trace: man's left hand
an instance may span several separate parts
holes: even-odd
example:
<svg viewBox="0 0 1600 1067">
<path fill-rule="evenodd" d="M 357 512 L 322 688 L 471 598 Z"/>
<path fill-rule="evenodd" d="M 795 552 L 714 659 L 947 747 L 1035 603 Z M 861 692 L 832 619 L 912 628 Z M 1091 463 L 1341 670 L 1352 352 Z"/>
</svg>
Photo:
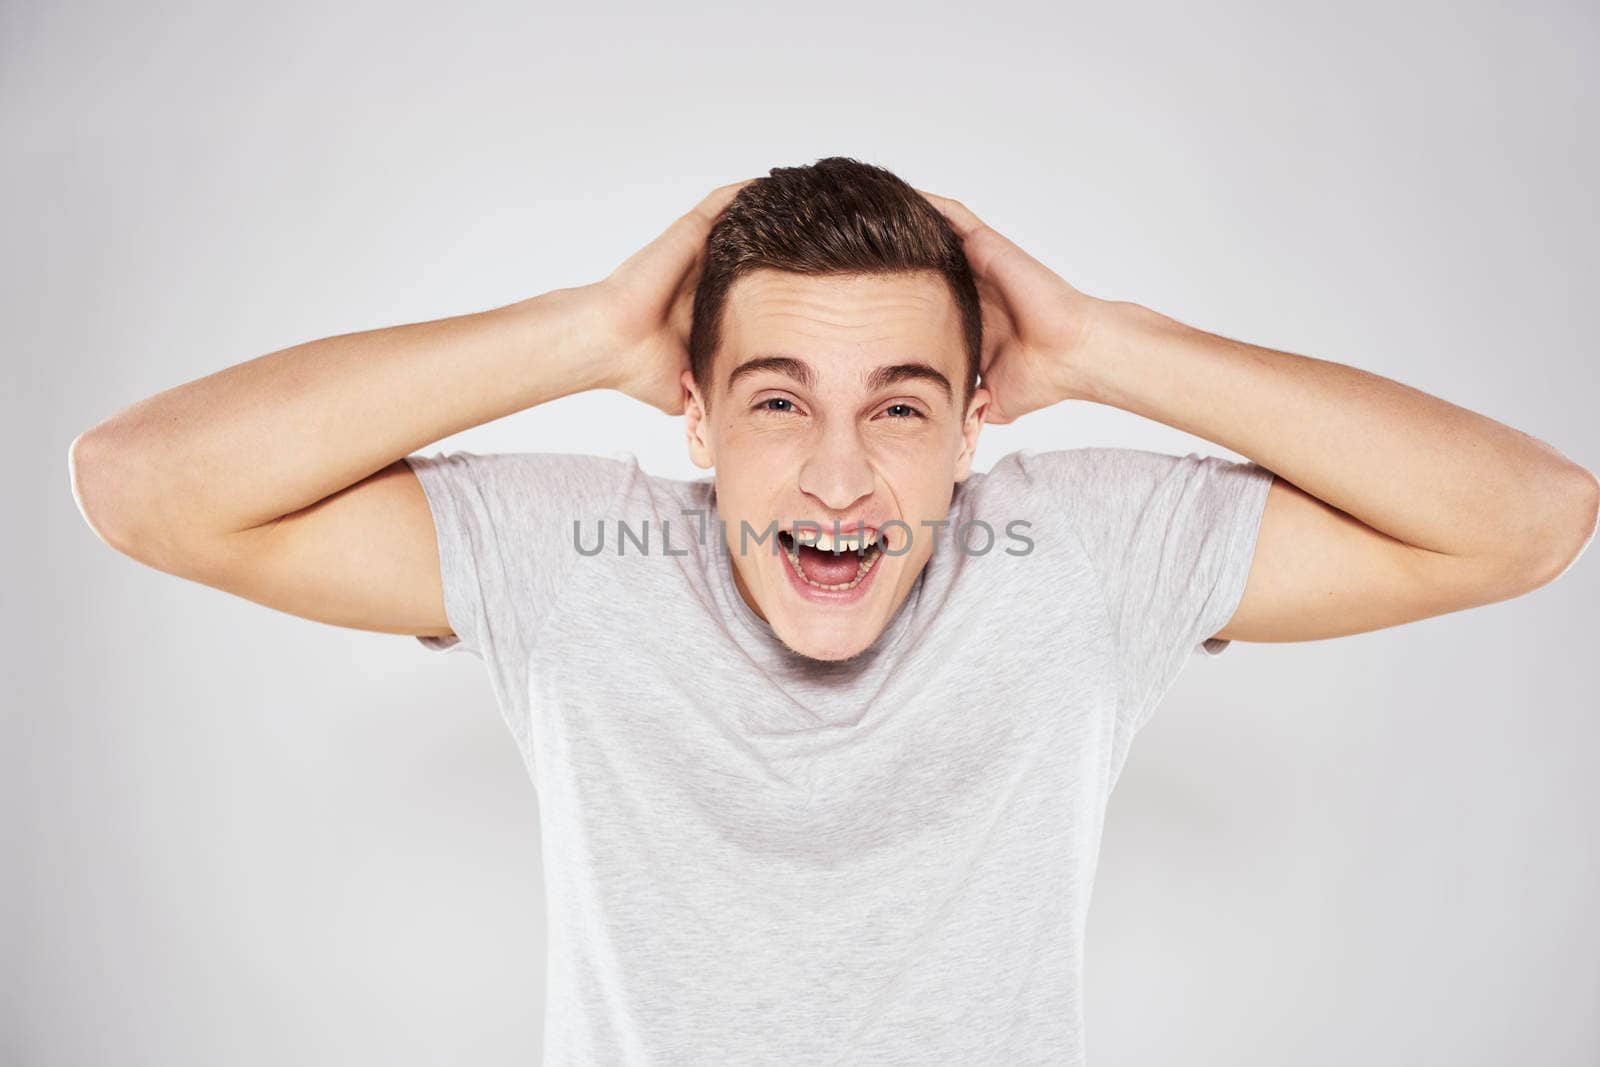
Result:
<svg viewBox="0 0 1600 1067">
<path fill-rule="evenodd" d="M 1011 422 L 1022 415 L 1080 395 L 1073 385 L 1075 370 L 1093 332 L 1096 314 L 1106 303 L 1079 291 L 1011 241 L 987 225 L 958 201 L 917 190 L 949 220 L 962 241 L 981 300 L 983 325 L 982 383 L 992 396 L 984 421 L 998 424 Z"/>
</svg>

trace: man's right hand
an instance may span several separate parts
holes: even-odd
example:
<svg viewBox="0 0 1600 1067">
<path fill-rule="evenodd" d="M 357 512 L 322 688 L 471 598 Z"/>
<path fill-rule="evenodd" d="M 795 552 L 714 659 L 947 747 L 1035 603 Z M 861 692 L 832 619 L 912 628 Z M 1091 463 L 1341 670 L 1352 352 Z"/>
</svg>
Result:
<svg viewBox="0 0 1600 1067">
<path fill-rule="evenodd" d="M 148 565 L 298 616 L 364 630 L 423 635 L 449 634 L 434 526 L 422 487 L 403 458 L 429 442 L 584 389 L 612 387 L 672 415 L 685 410 L 681 379 L 704 246 L 712 224 L 746 181 L 718 188 L 601 282 L 548 293 L 487 311 L 318 339 L 249 360 L 141 400 L 78 436 L 68 453 L 73 494 L 90 526 L 108 545 Z"/>
<path fill-rule="evenodd" d="M 714 223 L 742 187 L 755 178 L 718 187 L 675 222 L 657 238 L 624 261 L 611 275 L 587 288 L 592 299 L 591 312 L 597 316 L 594 328 L 602 344 L 597 350 L 610 364 L 605 384 L 673 416 L 684 413 L 686 397 L 681 382 L 682 371 L 689 368 L 688 340 L 692 321 L 693 298 L 700 278 L 705 242 Z"/>
</svg>

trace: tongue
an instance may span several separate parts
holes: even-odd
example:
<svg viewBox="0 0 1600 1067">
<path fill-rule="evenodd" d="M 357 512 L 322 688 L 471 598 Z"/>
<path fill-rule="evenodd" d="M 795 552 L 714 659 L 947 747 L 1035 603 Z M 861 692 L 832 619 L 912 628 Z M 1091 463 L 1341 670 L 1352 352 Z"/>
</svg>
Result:
<svg viewBox="0 0 1600 1067">
<path fill-rule="evenodd" d="M 859 570 L 860 558 L 856 552 L 848 551 L 836 554 L 831 551 L 824 551 L 808 546 L 799 546 L 798 555 L 802 572 L 811 581 L 826 585 L 842 584 L 852 581 Z"/>
</svg>

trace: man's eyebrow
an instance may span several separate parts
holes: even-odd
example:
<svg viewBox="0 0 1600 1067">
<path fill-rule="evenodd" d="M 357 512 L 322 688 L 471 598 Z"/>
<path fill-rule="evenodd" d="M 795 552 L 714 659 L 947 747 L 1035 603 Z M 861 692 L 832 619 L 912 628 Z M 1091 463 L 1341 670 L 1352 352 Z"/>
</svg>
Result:
<svg viewBox="0 0 1600 1067">
<path fill-rule="evenodd" d="M 927 381 L 941 388 L 947 402 L 953 401 L 953 390 L 947 376 L 929 364 L 917 362 L 880 366 L 867 377 L 867 388 L 873 392 L 906 381 Z"/>
<path fill-rule="evenodd" d="M 929 364 L 921 362 L 908 362 L 897 364 L 880 366 L 867 375 L 865 385 L 871 391 L 881 390 L 904 381 L 927 381 L 941 389 L 947 402 L 953 401 L 953 388 L 947 376 Z M 779 354 L 754 357 L 738 365 L 730 374 L 727 386 L 730 390 L 741 378 L 763 372 L 774 372 L 794 379 L 805 388 L 815 388 L 816 374 L 807 362 L 797 357 Z"/>
<path fill-rule="evenodd" d="M 795 357 L 782 355 L 768 355 L 755 357 L 740 364 L 730 373 L 727 385 L 729 390 L 743 377 L 769 371 L 784 375 L 794 379 L 807 389 L 815 387 L 815 373 L 808 363 Z"/>
</svg>

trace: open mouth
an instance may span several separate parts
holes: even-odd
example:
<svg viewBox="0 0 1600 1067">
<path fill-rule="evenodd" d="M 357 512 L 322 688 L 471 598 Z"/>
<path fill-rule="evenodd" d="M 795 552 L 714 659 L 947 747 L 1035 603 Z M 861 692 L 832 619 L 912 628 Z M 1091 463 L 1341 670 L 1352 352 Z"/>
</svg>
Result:
<svg viewBox="0 0 1600 1067">
<path fill-rule="evenodd" d="M 828 533 L 803 528 L 798 532 L 784 530 L 777 535 L 794 574 L 806 584 L 822 591 L 841 592 L 855 588 L 870 574 L 882 554 L 881 538 L 876 530 L 844 534 L 835 539 Z"/>
</svg>

